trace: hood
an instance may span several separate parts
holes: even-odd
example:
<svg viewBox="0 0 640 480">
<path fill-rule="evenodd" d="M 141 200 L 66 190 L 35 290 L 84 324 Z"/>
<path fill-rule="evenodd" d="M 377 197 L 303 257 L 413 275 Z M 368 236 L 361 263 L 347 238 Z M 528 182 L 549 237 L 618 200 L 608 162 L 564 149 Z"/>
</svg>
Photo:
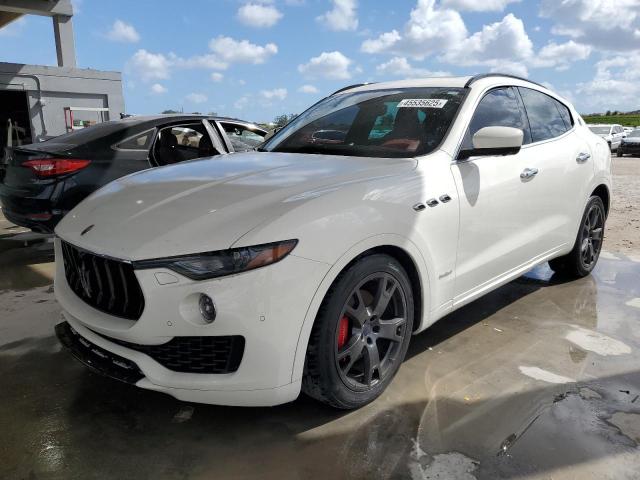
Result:
<svg viewBox="0 0 640 480">
<path fill-rule="evenodd" d="M 128 260 L 138 260 L 226 249 L 247 232 L 258 225 L 281 215 L 300 204 L 357 182 L 408 172 L 416 167 L 416 160 L 314 155 L 290 153 L 269 153 L 247 152 L 146 170 L 114 181 L 91 195 L 63 218 L 56 228 L 56 234 L 64 240 L 93 252 Z"/>
</svg>

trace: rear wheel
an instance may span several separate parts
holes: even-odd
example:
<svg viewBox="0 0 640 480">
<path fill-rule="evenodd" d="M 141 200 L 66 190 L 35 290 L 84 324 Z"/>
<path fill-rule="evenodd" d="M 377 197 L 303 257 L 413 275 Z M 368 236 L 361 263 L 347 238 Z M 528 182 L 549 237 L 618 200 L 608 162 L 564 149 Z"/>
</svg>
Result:
<svg viewBox="0 0 640 480">
<path fill-rule="evenodd" d="M 392 257 L 380 253 L 362 258 L 340 275 L 326 295 L 313 327 L 308 347 L 303 380 L 303 391 L 310 396 L 337 408 L 348 409 L 358 408 L 372 401 L 382 393 L 396 374 L 406 354 L 413 325 L 414 305 L 410 280 L 401 265 Z"/>
<path fill-rule="evenodd" d="M 622 157 L 623 155 L 623 153 L 620 147 L 618 147 L 618 149 L 616 151 L 616 156 L 618 157 Z"/>
<path fill-rule="evenodd" d="M 549 262 L 551 269 L 560 274 L 574 278 L 578 278 L 586 276 L 594 269 L 599 257 L 603 242 L 606 216 L 603 202 L 601 198 L 597 196 L 592 196 L 589 201 L 585 210 L 575 244 L 571 252 L 565 256 L 554 259 Z"/>
</svg>

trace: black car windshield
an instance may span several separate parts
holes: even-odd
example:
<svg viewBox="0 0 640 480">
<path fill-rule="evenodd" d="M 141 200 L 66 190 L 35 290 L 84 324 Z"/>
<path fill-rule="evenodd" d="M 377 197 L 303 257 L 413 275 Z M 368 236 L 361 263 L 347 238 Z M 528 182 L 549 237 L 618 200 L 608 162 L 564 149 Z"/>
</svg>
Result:
<svg viewBox="0 0 640 480">
<path fill-rule="evenodd" d="M 465 90 L 461 88 L 437 88 L 431 87 L 378 90 L 333 95 L 323 100 L 296 118 L 263 146 L 261 150 L 275 152 L 288 152 L 377 157 L 412 157 L 430 153 L 438 147 L 444 138 L 463 100 Z"/>
<path fill-rule="evenodd" d="M 630 138 L 640 138 L 640 130 L 634 130 L 630 132 L 627 137 Z"/>
</svg>

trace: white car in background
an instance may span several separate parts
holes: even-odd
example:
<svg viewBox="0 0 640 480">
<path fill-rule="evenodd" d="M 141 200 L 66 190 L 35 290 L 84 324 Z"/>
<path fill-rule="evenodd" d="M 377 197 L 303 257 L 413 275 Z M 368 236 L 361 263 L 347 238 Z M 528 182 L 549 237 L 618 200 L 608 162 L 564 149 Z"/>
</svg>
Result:
<svg viewBox="0 0 640 480">
<path fill-rule="evenodd" d="M 623 138 L 625 138 L 627 134 L 621 125 L 613 124 L 588 124 L 589 130 L 604 139 L 608 144 L 611 151 L 617 150 Z"/>
<path fill-rule="evenodd" d="M 60 339 L 80 361 L 109 376 L 186 401 L 245 406 L 274 405 L 294 400 L 302 392 L 338 408 L 357 408 L 374 400 L 385 390 L 402 364 L 412 334 L 419 333 L 446 315 L 547 261 L 558 274 L 576 278 L 588 275 L 596 265 L 602 245 L 611 187 L 610 156 L 606 142 L 590 133 L 573 106 L 540 84 L 506 75 L 490 74 L 473 77 L 435 78 L 353 86 L 325 98 L 291 122 L 257 151 L 157 168 L 121 178 L 91 195 L 63 219 L 57 228 L 55 292 L 65 319 L 55 328 Z"/>
</svg>

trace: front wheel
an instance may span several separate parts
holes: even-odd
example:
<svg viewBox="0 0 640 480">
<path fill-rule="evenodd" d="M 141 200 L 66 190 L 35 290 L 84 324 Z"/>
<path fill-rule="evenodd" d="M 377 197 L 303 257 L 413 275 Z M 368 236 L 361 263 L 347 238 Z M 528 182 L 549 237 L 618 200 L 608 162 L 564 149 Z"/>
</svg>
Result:
<svg viewBox="0 0 640 480">
<path fill-rule="evenodd" d="M 307 395 L 337 408 L 346 409 L 358 408 L 372 401 L 382 393 L 396 374 L 405 356 L 412 331 L 414 316 L 414 303 L 410 280 L 403 267 L 392 257 L 382 254 L 374 254 L 360 259 L 339 276 L 325 297 L 314 324 L 308 346 L 303 379 L 303 390 Z"/>
<path fill-rule="evenodd" d="M 588 275 L 594 269 L 599 257 L 603 242 L 606 216 L 604 205 L 601 198 L 597 196 L 592 196 L 587 205 L 583 215 L 580 228 L 572 251 L 566 255 L 549 261 L 550 268 L 559 274 L 574 278 L 580 278 Z"/>
<path fill-rule="evenodd" d="M 616 151 L 616 155 L 618 158 L 623 156 L 623 153 L 619 146 L 618 149 Z"/>
</svg>

